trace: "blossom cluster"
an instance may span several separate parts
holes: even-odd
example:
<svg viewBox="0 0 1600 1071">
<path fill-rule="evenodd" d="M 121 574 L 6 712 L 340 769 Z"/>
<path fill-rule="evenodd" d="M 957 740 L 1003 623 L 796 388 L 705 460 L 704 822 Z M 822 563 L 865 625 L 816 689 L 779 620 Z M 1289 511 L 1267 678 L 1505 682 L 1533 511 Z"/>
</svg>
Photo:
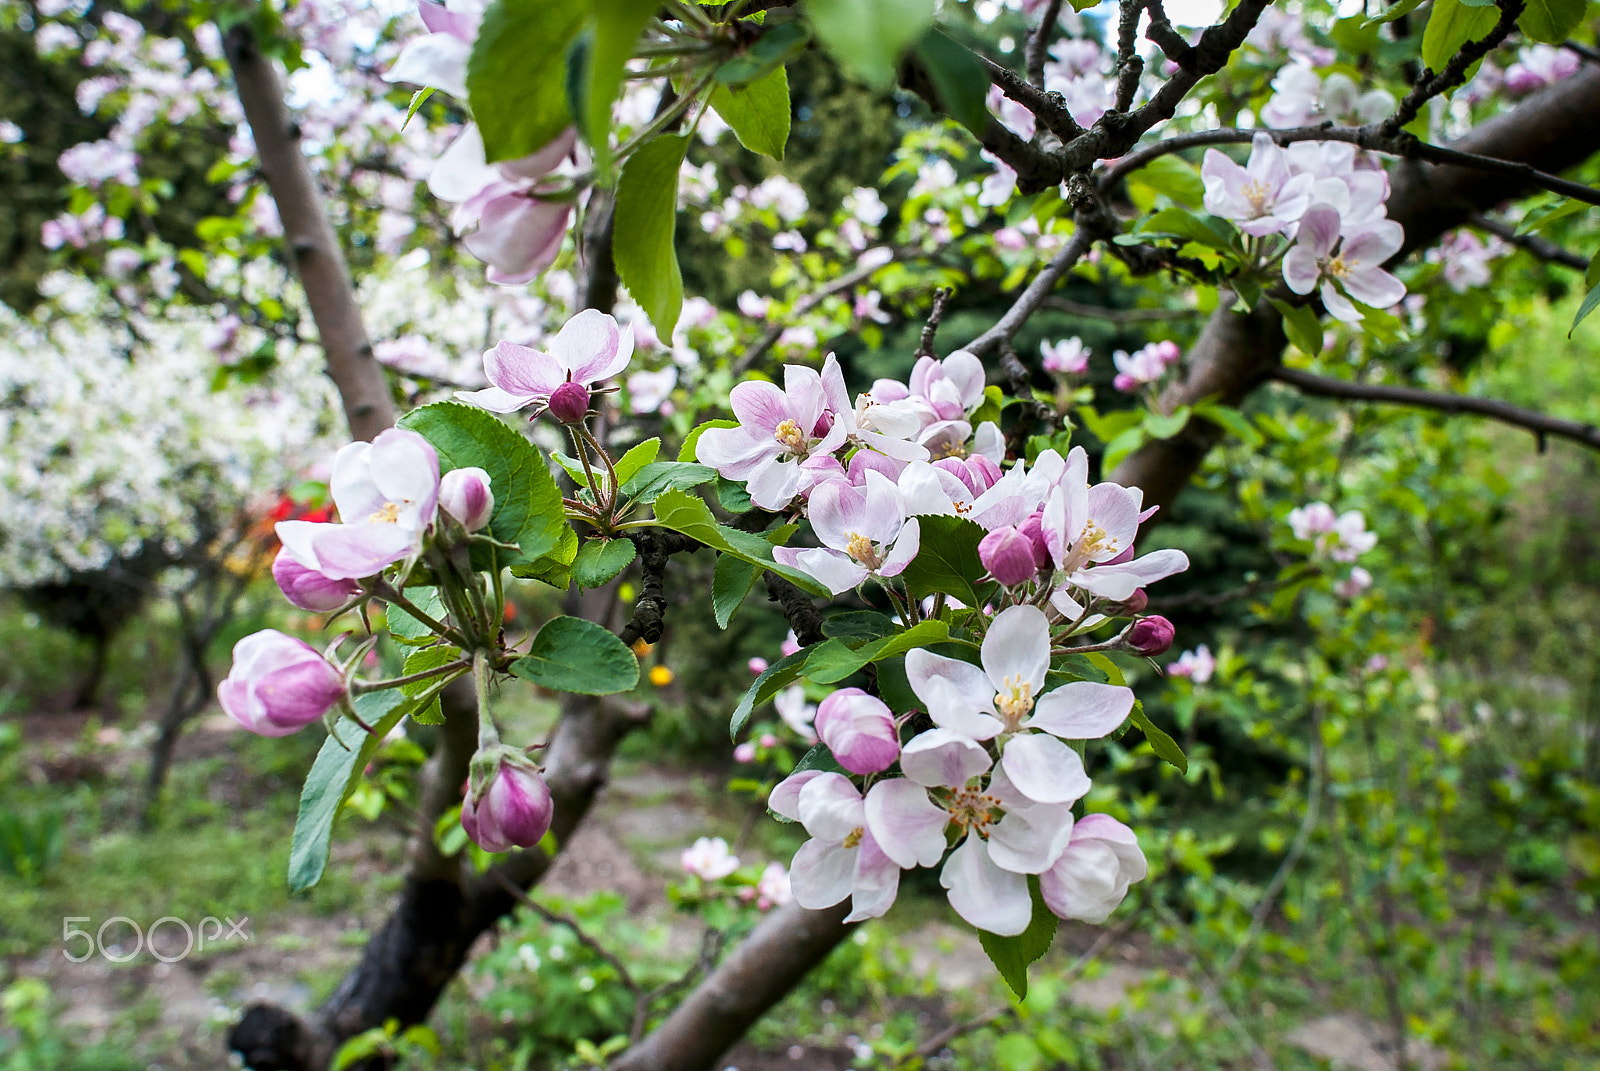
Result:
<svg viewBox="0 0 1600 1071">
<path fill-rule="evenodd" d="M 1357 509 L 1338 513 L 1325 502 L 1317 501 L 1290 511 L 1288 521 L 1295 540 L 1313 543 L 1315 553 L 1336 563 L 1353 565 L 1350 574 L 1335 585 L 1335 593 L 1344 598 L 1353 598 L 1372 585 L 1372 574 L 1354 562 L 1377 545 L 1377 533 L 1367 530 L 1364 514 Z"/>
<path fill-rule="evenodd" d="M 1405 297 L 1405 285 L 1382 266 L 1400 250 L 1405 236 L 1401 225 L 1385 217 L 1390 186 L 1386 171 L 1368 164 L 1352 145 L 1341 142 L 1298 142 L 1285 148 L 1276 144 L 1268 133 L 1256 134 L 1248 161 L 1243 167 L 1218 150 L 1207 150 L 1202 166 L 1205 210 L 1236 225 L 1244 234 L 1259 239 L 1280 235 L 1293 241 L 1282 253 L 1282 277 L 1293 292 L 1307 295 L 1318 289 L 1329 314 L 1344 322 L 1358 322 L 1364 317 L 1351 299 L 1377 309 L 1388 308 Z"/>
</svg>

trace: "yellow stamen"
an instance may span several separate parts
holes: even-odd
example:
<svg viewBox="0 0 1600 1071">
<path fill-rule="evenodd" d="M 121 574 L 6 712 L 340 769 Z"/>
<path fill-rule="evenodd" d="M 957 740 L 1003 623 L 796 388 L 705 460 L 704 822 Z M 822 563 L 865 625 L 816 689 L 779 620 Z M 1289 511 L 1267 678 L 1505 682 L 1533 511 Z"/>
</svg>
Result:
<svg viewBox="0 0 1600 1071">
<path fill-rule="evenodd" d="M 804 453 L 809 440 L 804 432 L 794 420 L 786 419 L 779 424 L 775 430 L 774 438 L 792 453 L 799 454 Z"/>
<path fill-rule="evenodd" d="M 995 704 L 1006 726 L 1008 732 L 1016 730 L 1031 711 L 1034 705 L 1032 684 L 1014 675 L 1009 675 L 1004 678 L 1001 691 L 995 695 Z"/>
<path fill-rule="evenodd" d="M 1252 180 L 1243 187 L 1242 194 L 1254 213 L 1259 216 L 1267 214 L 1273 200 L 1271 189 L 1259 180 Z"/>
<path fill-rule="evenodd" d="M 843 842 L 843 847 L 848 848 L 853 848 L 858 847 L 864 835 L 864 828 L 858 827 L 849 832 Z"/>
<path fill-rule="evenodd" d="M 973 789 L 963 788 L 955 791 L 946 799 L 945 806 L 951 820 L 964 829 L 969 829 L 984 837 L 988 835 L 989 827 L 998 820 L 996 814 L 1002 802 L 996 797 Z"/>
<path fill-rule="evenodd" d="M 400 506 L 392 502 L 385 502 L 381 508 L 369 516 L 368 523 L 376 524 L 378 523 L 397 524 L 399 519 Z"/>
<path fill-rule="evenodd" d="M 846 552 L 850 557 L 869 569 L 875 569 L 882 563 L 872 539 L 856 533 L 851 533 Z"/>
</svg>

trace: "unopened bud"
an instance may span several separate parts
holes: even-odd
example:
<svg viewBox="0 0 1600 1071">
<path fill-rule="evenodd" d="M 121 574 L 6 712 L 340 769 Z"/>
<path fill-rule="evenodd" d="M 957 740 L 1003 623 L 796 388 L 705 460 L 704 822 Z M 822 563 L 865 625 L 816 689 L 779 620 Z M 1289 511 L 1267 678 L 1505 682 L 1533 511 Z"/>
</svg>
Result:
<svg viewBox="0 0 1600 1071">
<path fill-rule="evenodd" d="M 563 424 L 577 424 L 584 420 L 588 411 L 590 396 L 588 389 L 582 384 L 571 381 L 566 381 L 557 386 L 549 397 L 548 408 L 552 417 Z"/>
<path fill-rule="evenodd" d="M 1032 541 L 1034 558 L 1039 570 L 1051 567 L 1052 560 L 1048 545 L 1042 529 L 1042 510 L 1037 510 L 1017 526 L 1019 531 Z"/>
<path fill-rule="evenodd" d="M 841 766 L 852 773 L 863 774 L 880 772 L 889 768 L 899 756 L 900 749 L 893 714 L 882 701 L 857 688 L 845 688 L 834 692 L 820 703 L 814 724 L 816 732 Z"/>
<path fill-rule="evenodd" d="M 497 853 L 537 845 L 550 827 L 553 810 L 552 796 L 542 776 L 535 770 L 518 762 L 502 761 L 480 798 L 475 803 L 470 790 L 462 804 L 461 823 L 469 837 L 484 850 Z"/>
<path fill-rule="evenodd" d="M 286 736 L 320 719 L 346 695 L 346 685 L 338 670 L 308 644 L 270 628 L 245 637 L 235 646 L 232 669 L 217 691 L 224 711 L 245 728 L 260 735 L 274 737 Z"/>
<path fill-rule="evenodd" d="M 1011 586 L 1023 583 L 1033 578 L 1039 569 L 1034 552 L 1033 542 L 1015 527 L 1005 526 L 990 532 L 980 542 L 978 549 L 981 562 L 993 577 L 1003 585 Z"/>
<path fill-rule="evenodd" d="M 1148 605 L 1148 597 L 1144 589 L 1140 588 L 1135 590 L 1132 596 L 1123 602 L 1118 616 L 1136 616 L 1143 613 Z"/>
<path fill-rule="evenodd" d="M 1126 642 L 1129 649 L 1138 654 L 1149 656 L 1159 655 L 1170 648 L 1175 638 L 1175 628 L 1169 620 L 1158 615 L 1143 618 L 1136 622 L 1128 634 Z"/>
<path fill-rule="evenodd" d="M 468 467 L 449 471 L 441 478 L 438 505 L 461 523 L 468 532 L 476 531 L 487 525 L 493 512 L 495 502 L 489 475 L 482 468 Z"/>
</svg>

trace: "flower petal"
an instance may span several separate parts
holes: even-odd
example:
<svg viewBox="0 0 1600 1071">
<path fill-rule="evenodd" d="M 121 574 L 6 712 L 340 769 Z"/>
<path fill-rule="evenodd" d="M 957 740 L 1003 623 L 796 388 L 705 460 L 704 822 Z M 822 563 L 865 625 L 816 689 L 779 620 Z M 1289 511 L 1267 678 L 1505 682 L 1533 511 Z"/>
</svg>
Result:
<svg viewBox="0 0 1600 1071">
<path fill-rule="evenodd" d="M 790 867 L 791 889 L 796 902 L 808 910 L 819 910 L 839 903 L 852 893 L 854 872 L 858 849 L 848 849 L 839 843 L 812 839 L 803 844 L 794 857 Z"/>
<path fill-rule="evenodd" d="M 796 808 L 801 822 L 811 835 L 825 840 L 842 842 L 853 831 L 864 826 L 864 806 L 860 792 L 848 778 L 838 773 L 826 772 L 805 784 L 800 791 Z"/>
<path fill-rule="evenodd" d="M 960 787 L 989 769 L 992 763 L 987 751 L 972 738 L 950 729 L 937 728 L 919 734 L 905 745 L 900 756 L 901 768 L 907 778 L 919 785 L 930 787 Z"/>
<path fill-rule="evenodd" d="M 1078 681 L 1066 684 L 1042 696 L 1036 704 L 1033 715 L 1022 723 L 1023 727 L 1039 729 L 1066 740 L 1086 740 L 1102 738 L 1119 726 L 1131 711 L 1135 696 L 1130 688 L 1088 681 Z"/>
<path fill-rule="evenodd" d="M 1003 870 L 994 864 L 983 842 L 976 837 L 970 836 L 950 855 L 941 872 L 941 885 L 948 890 L 950 904 L 963 919 L 977 928 L 1003 936 L 1015 936 L 1026 930 L 1032 916 L 1032 901 L 1024 875 Z"/>
<path fill-rule="evenodd" d="M 866 826 L 885 855 L 901 868 L 935 866 L 943 856 L 946 846 L 944 831 L 950 820 L 948 812 L 933 803 L 922 786 L 904 777 L 878 782 L 868 791 L 864 803 Z"/>
<path fill-rule="evenodd" d="M 1080 757 L 1075 751 L 1052 736 L 1044 734 L 1030 734 L 1014 737 L 1007 742 L 1001 757 L 1001 765 L 1012 784 L 1028 799 L 1041 803 L 1072 803 L 1086 795 L 1091 786 Z"/>
<path fill-rule="evenodd" d="M 1036 696 L 1041 691 L 1049 668 L 1050 641 L 1048 620 L 1042 610 L 1029 604 L 1007 608 L 994 618 L 982 643 L 981 660 L 991 683 L 996 691 L 1005 692 L 1008 681 L 1028 684 Z"/>
</svg>

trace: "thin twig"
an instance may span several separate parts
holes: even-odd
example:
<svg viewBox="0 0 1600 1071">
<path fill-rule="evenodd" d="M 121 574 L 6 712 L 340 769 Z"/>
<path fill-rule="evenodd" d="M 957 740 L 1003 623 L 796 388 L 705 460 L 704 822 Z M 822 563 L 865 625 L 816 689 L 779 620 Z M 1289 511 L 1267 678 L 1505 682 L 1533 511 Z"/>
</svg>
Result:
<svg viewBox="0 0 1600 1071">
<path fill-rule="evenodd" d="M 1040 21 L 1028 38 L 1025 50 L 1025 68 L 1028 81 L 1037 88 L 1044 90 L 1044 69 L 1052 33 L 1058 25 L 1063 0 L 1048 0 Z"/>
<path fill-rule="evenodd" d="M 1039 272 L 995 325 L 961 348 L 980 356 L 994 350 L 1014 336 L 1033 314 L 1063 276 L 1088 252 L 1093 240 L 1088 228 L 1080 226 L 1047 266 Z"/>
<path fill-rule="evenodd" d="M 953 288 L 942 287 L 934 289 L 932 307 L 922 330 L 916 356 L 921 357 L 936 357 L 934 348 L 937 332 L 942 320 L 946 305 L 953 293 Z"/>
<path fill-rule="evenodd" d="M 1481 58 L 1500 45 L 1516 27 L 1517 21 L 1524 9 L 1524 0 L 1499 0 L 1500 18 L 1487 35 L 1479 40 L 1466 43 L 1446 64 L 1443 70 L 1437 73 L 1426 71 L 1392 114 L 1380 124 L 1384 133 L 1394 135 L 1416 118 L 1427 101 L 1465 82 L 1469 69 Z"/>
<path fill-rule="evenodd" d="M 1041 307 L 1064 312 L 1080 317 L 1116 323 L 1161 322 L 1198 317 L 1206 314 L 1200 310 L 1188 308 L 1177 309 L 1117 308 L 1085 304 L 1052 294 L 1041 301 Z"/>
<path fill-rule="evenodd" d="M 1474 413 L 1531 431 L 1538 439 L 1542 449 L 1546 436 L 1565 438 L 1595 449 L 1600 449 L 1600 426 L 1560 419 L 1493 399 L 1431 391 L 1407 387 L 1360 383 L 1315 374 L 1279 365 L 1270 372 L 1270 377 L 1308 394 L 1325 397 L 1398 404 L 1450 413 Z"/>
<path fill-rule="evenodd" d="M 1520 234 L 1510 225 L 1480 213 L 1474 213 L 1468 216 L 1468 225 L 1496 236 L 1542 260 L 1574 269 L 1581 272 L 1588 268 L 1587 259 L 1534 234 Z"/>
<path fill-rule="evenodd" d="M 588 934 L 578 920 L 542 905 L 503 873 L 491 869 L 490 874 L 515 900 L 539 916 L 548 924 L 564 926 L 572 932 L 580 944 L 615 970 L 621 983 L 638 1003 L 644 991 L 621 960 Z"/>
</svg>

